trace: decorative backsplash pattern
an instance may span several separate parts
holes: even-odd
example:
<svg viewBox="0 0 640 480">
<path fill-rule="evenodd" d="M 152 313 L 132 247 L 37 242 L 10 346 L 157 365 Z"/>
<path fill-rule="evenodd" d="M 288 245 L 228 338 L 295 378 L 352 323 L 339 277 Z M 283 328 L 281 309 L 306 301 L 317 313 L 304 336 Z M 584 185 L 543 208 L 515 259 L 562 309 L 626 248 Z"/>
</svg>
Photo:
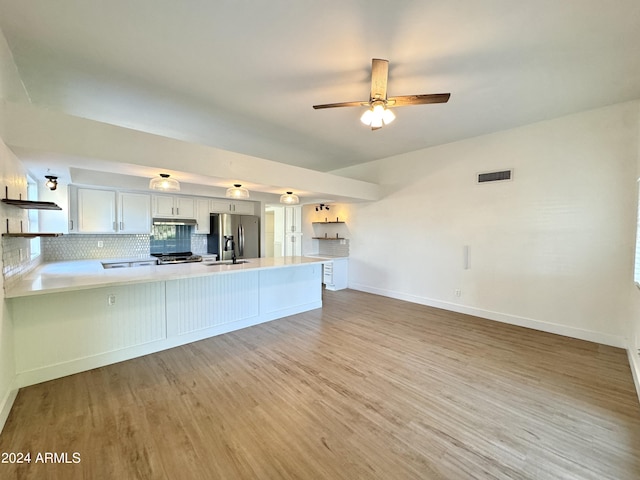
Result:
<svg viewBox="0 0 640 480">
<path fill-rule="evenodd" d="M 2 247 L 3 275 L 5 287 L 9 286 L 15 282 L 19 281 L 24 275 L 41 263 L 43 257 L 39 256 L 35 260 L 31 260 L 30 244 L 30 240 L 26 238 L 16 237 L 2 237 Z"/>
<path fill-rule="evenodd" d="M 148 257 L 150 252 L 150 242 L 149 235 L 89 235 L 74 234 L 57 237 L 42 237 L 42 256 L 44 261 L 56 261 L 113 258 L 123 258 Z"/>
<path fill-rule="evenodd" d="M 323 255 L 340 256 L 349 257 L 349 239 L 341 239 L 339 240 L 313 240 L 318 243 L 318 254 Z"/>
<path fill-rule="evenodd" d="M 150 253 L 156 253 L 152 249 L 152 236 L 143 234 L 133 235 L 92 235 L 72 234 L 58 237 L 42 237 L 42 259 L 47 262 L 58 261 L 92 259 L 125 258 L 148 257 Z M 180 250 L 176 249 L 172 251 L 191 251 L 198 254 L 205 254 L 207 250 L 207 235 L 193 234 L 189 237 L 181 238 Z M 102 242 L 102 247 L 97 246 Z"/>
</svg>

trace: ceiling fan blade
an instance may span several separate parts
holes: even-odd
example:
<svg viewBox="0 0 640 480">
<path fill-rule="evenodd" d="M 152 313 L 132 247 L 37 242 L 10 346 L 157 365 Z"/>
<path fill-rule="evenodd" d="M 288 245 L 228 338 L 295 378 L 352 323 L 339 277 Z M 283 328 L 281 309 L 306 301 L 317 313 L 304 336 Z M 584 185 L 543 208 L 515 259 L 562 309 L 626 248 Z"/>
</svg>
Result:
<svg viewBox="0 0 640 480">
<path fill-rule="evenodd" d="M 320 109 L 340 107 L 353 107 L 368 106 L 370 102 L 364 101 L 358 101 L 354 102 L 345 102 L 328 104 L 316 105 L 313 106 L 314 109 Z"/>
<path fill-rule="evenodd" d="M 425 104 L 444 103 L 448 102 L 451 93 L 442 93 L 438 94 L 431 94 L 411 95 L 394 97 L 387 100 L 387 107 L 394 107 L 416 105 Z"/>
<path fill-rule="evenodd" d="M 371 84 L 370 100 L 385 100 L 387 96 L 388 66 L 388 60 L 378 59 L 372 59 Z"/>
</svg>

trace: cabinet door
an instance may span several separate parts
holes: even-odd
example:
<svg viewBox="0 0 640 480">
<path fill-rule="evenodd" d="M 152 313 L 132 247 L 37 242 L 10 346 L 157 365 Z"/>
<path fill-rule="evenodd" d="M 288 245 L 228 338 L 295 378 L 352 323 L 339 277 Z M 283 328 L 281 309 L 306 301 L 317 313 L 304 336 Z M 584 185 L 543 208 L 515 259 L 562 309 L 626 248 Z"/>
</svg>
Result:
<svg viewBox="0 0 640 480">
<path fill-rule="evenodd" d="M 196 202 L 196 219 L 197 223 L 195 229 L 195 233 L 200 234 L 210 234 L 210 201 L 207 199 L 198 199 Z"/>
<path fill-rule="evenodd" d="M 121 193 L 119 197 L 119 221 L 118 228 L 121 233 L 142 234 L 147 234 L 151 233 L 151 198 L 149 194 L 129 193 Z"/>
<path fill-rule="evenodd" d="M 160 217 L 173 217 L 175 209 L 174 204 L 174 197 L 167 195 L 153 195 L 153 215 Z"/>
<path fill-rule="evenodd" d="M 294 207 L 285 207 L 285 229 L 286 233 L 302 233 L 302 209 L 299 205 Z"/>
<path fill-rule="evenodd" d="M 78 227 L 77 231 L 80 233 L 116 233 L 116 192 L 114 191 L 87 189 L 78 189 Z"/>
<path fill-rule="evenodd" d="M 196 214 L 195 199 L 190 197 L 175 197 L 175 216 L 182 218 L 196 218 Z"/>
<path fill-rule="evenodd" d="M 210 204 L 211 212 L 220 213 L 231 213 L 232 209 L 231 208 L 231 203 L 228 201 L 220 199 L 213 199 Z"/>
<path fill-rule="evenodd" d="M 302 234 L 294 233 L 287 233 L 285 236 L 285 256 L 302 256 Z"/>
<path fill-rule="evenodd" d="M 237 202 L 237 201 L 232 203 L 231 209 L 233 213 L 245 215 L 255 215 L 254 208 L 254 204 L 251 202 L 241 202 L 243 201 Z"/>
</svg>

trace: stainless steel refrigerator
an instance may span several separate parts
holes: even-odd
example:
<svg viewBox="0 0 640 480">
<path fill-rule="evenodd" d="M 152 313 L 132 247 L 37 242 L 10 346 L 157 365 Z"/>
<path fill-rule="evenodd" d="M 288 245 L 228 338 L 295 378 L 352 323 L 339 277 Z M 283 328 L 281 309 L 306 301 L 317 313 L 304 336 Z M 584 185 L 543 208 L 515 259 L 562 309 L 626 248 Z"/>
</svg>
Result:
<svg viewBox="0 0 640 480">
<path fill-rule="evenodd" d="M 211 214 L 210 219 L 210 235 L 208 235 L 208 253 L 218 255 L 218 260 L 232 260 L 234 250 L 236 258 L 258 258 L 260 254 L 260 221 L 259 216 L 226 214 Z"/>
</svg>

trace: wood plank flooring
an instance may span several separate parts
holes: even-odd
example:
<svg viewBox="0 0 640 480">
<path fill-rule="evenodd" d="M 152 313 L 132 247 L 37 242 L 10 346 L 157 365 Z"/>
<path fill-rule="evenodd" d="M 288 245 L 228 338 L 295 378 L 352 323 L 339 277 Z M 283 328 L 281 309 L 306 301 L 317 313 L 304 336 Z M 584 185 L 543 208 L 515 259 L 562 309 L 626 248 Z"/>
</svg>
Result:
<svg viewBox="0 0 640 480">
<path fill-rule="evenodd" d="M 343 479 L 640 479 L 640 409 L 626 355 L 622 350 L 358 292 L 324 292 L 324 308 L 110 366 L 21 389 L 0 439 L 0 452 L 32 452 L 32 464 L 0 464 L 0 479 Z M 37 454 L 47 452 L 80 454 L 79 464 L 34 463 Z"/>
</svg>

